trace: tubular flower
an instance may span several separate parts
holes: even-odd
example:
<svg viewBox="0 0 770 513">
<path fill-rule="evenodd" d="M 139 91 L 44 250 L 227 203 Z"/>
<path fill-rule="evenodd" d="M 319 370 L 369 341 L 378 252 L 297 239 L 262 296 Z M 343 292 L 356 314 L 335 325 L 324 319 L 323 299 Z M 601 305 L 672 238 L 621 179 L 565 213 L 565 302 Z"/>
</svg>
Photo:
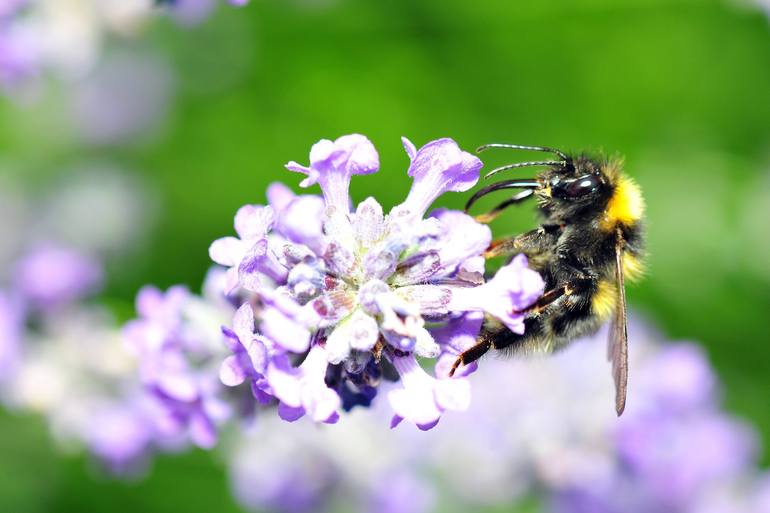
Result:
<svg viewBox="0 0 770 513">
<path fill-rule="evenodd" d="M 224 237 L 211 244 L 211 258 L 229 268 L 226 291 L 252 297 L 236 314 L 232 327 L 224 328 L 232 355 L 225 360 L 221 373 L 224 384 L 235 386 L 249 379 L 256 398 L 264 402 L 270 395 L 279 401 L 279 415 L 289 421 L 307 415 L 319 422 L 337 422 L 339 409 L 371 404 L 382 376 L 399 376 L 403 387 L 387 395 L 395 414 L 393 425 L 406 418 L 424 430 L 435 426 L 444 410 L 464 410 L 470 402 L 470 388 L 463 378 L 448 380 L 443 373 L 434 378 L 421 368 L 417 358 L 433 359 L 459 353 L 479 333 L 483 311 L 521 329 L 514 313 L 538 299 L 544 287 L 541 278 L 520 259 L 503 269 L 501 276 L 483 285 L 483 254 L 492 239 L 489 229 L 461 212 L 441 210 L 425 215 L 436 198 L 447 191 L 465 191 L 477 182 L 482 163 L 450 139 L 438 139 L 418 149 L 404 138 L 413 185 L 405 201 L 386 214 L 374 197 L 353 206 L 348 192 L 352 176 L 378 172 L 380 159 L 372 143 L 364 136 L 355 134 L 316 143 L 311 149 L 308 166 L 291 161 L 286 168 L 306 175 L 300 186 L 320 185 L 323 196 L 295 195 L 284 185 L 274 184 L 268 190 L 269 206 L 248 205 L 239 210 L 234 223 L 239 238 Z M 454 331 L 465 334 L 464 343 L 452 336 Z M 467 313 L 473 322 L 457 323 Z"/>
</svg>

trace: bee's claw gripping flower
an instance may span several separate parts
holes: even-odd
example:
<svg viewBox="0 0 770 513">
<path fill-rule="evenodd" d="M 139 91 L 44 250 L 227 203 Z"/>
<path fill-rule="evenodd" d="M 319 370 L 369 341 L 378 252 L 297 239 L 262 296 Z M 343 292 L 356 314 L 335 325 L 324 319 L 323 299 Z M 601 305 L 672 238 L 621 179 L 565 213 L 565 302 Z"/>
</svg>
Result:
<svg viewBox="0 0 770 513">
<path fill-rule="evenodd" d="M 470 399 L 469 383 L 462 379 L 437 379 L 424 372 L 415 357 L 435 359 L 463 350 L 460 343 L 450 335 L 456 329 L 472 341 L 482 325 L 476 313 L 467 314 L 470 321 L 458 324 L 458 318 L 469 312 L 487 311 L 514 326 L 510 312 L 536 300 L 542 292 L 542 280 L 519 259 L 502 271 L 504 276 L 483 284 L 483 254 L 492 239 L 489 229 L 461 212 L 438 210 L 425 219 L 425 213 L 436 198 L 447 191 L 465 191 L 477 182 L 482 164 L 477 158 L 461 150 L 451 138 L 430 142 L 418 150 L 406 138 L 402 141 L 411 161 L 409 172 L 414 181 L 408 198 L 386 215 L 375 198 L 367 198 L 351 211 L 348 192 L 351 175 L 373 173 L 380 167 L 377 153 L 370 141 L 361 135 L 347 135 L 334 141 L 322 140 L 311 148 L 309 167 L 290 162 L 287 169 L 307 174 L 303 187 L 319 183 L 324 197 L 294 195 L 288 188 L 274 183 L 268 190 L 269 207 L 249 206 L 240 209 L 235 224 L 239 238 L 221 238 L 210 247 L 213 260 L 230 268 L 228 292 L 239 288 L 255 293 L 251 305 L 240 307 L 232 329 L 224 328 L 232 354 L 221 366 L 221 380 L 230 387 L 249 380 L 258 399 L 277 398 L 280 417 L 291 421 L 306 415 L 318 422 L 336 423 L 339 410 L 369 404 L 377 392 L 384 357 L 398 372 L 404 387 L 389 394 L 398 422 L 404 418 L 424 429 L 434 426 L 446 409 L 463 410 Z M 492 293 L 501 304 L 487 301 Z M 437 340 L 430 331 L 440 326 Z"/>
</svg>

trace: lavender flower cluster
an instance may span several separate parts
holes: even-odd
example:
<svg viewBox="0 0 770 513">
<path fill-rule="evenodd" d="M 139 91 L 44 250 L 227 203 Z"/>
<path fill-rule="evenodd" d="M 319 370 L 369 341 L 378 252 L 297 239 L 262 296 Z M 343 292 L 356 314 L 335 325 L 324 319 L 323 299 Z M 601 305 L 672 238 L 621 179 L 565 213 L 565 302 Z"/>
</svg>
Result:
<svg viewBox="0 0 770 513">
<path fill-rule="evenodd" d="M 7 235 L 0 245 L 0 259 L 3 263 L 0 275 L 0 401 L 14 410 L 29 410 L 47 416 L 54 438 L 65 448 L 85 446 L 110 472 L 121 474 L 142 471 L 152 451 L 181 449 L 191 442 L 203 447 L 214 446 L 217 425 L 230 415 L 231 404 L 217 393 L 226 391 L 217 378 L 217 367 L 226 354 L 219 327 L 233 315 L 233 307 L 211 291 L 222 289 L 216 282 L 223 274 L 214 270 L 207 279 L 203 298 L 178 286 L 163 294 L 151 286 L 141 290 L 136 301 L 139 317 L 121 329 L 110 312 L 92 301 L 104 282 L 102 259 L 106 254 L 122 254 L 139 238 L 133 227 L 145 220 L 136 207 L 145 202 L 135 184 L 102 171 L 99 175 L 71 176 L 68 184 L 35 200 L 35 209 L 20 189 L 13 190 L 8 183 L 0 191 L 2 210 L 1 229 Z M 84 202 L 92 206 L 104 201 L 121 223 L 112 223 L 106 232 L 101 223 L 92 223 L 91 212 L 78 207 Z M 36 227 L 20 232 L 46 237 L 49 242 L 14 235 L 5 222 Z M 78 225 L 77 234 L 61 223 Z"/>
<path fill-rule="evenodd" d="M 69 78 L 81 75 L 90 69 L 98 59 L 103 41 L 107 36 L 129 36 L 137 32 L 150 18 L 167 12 L 181 23 L 187 24 L 201 22 L 211 12 L 219 0 L 170 0 L 162 2 L 154 2 L 147 0 L 72 0 L 65 2 L 58 0 L 3 0 L 0 4 L 0 90 L 9 93 L 24 94 L 36 88 L 43 76 L 49 73 L 60 77 Z M 231 5 L 245 5 L 249 0 L 226 0 Z"/>
<path fill-rule="evenodd" d="M 17 265 L 16 282 L 6 290 L 0 290 L 0 399 L 10 408 L 37 412 L 48 417 L 53 435 L 64 447 L 83 445 L 113 474 L 133 474 L 144 469 L 153 451 L 178 451 L 191 443 L 204 448 L 212 448 L 217 442 L 219 425 L 232 416 L 236 394 L 228 394 L 217 378 L 217 369 L 226 352 L 219 327 L 232 315 L 233 307 L 217 299 L 198 297 L 179 285 L 163 293 L 151 285 L 142 289 L 137 298 L 138 317 L 120 329 L 111 314 L 102 307 L 81 303 L 97 290 L 102 270 L 99 263 L 75 250 L 58 247 L 44 247 L 24 256 Z M 213 282 L 222 273 L 212 272 L 207 282 Z"/>
<path fill-rule="evenodd" d="M 380 158 L 371 142 L 364 136 L 355 134 L 317 142 L 311 149 L 309 167 L 290 161 L 286 169 L 307 175 L 300 186 L 320 185 L 323 196 L 297 195 L 278 183 L 268 190 L 268 206 L 246 205 L 234 217 L 237 236 L 218 239 L 209 249 L 213 261 L 228 267 L 225 292 L 244 299 L 226 333 L 232 355 L 224 363 L 220 374 L 225 385 L 236 386 L 248 380 L 255 398 L 262 404 L 276 398 L 280 417 L 291 422 L 307 414 L 316 422 L 336 423 L 340 411 L 371 403 L 383 378 L 396 375 L 401 387 L 390 391 L 387 398 L 394 412 L 391 427 L 406 419 L 424 430 L 435 426 L 445 410 L 467 410 L 471 390 L 465 376 L 474 369 L 466 369 L 454 380 L 446 372 L 459 351 L 474 343 L 485 311 L 516 332 L 524 332 L 522 311 L 543 293 L 543 278 L 527 268 L 525 256 L 519 256 L 484 283 L 484 252 L 491 242 L 490 230 L 462 212 L 438 209 L 425 216 L 432 203 L 445 192 L 469 190 L 478 181 L 481 162 L 448 138 L 430 142 L 418 149 L 404 137 L 403 144 L 410 161 L 408 175 L 414 180 L 406 200 L 386 214 L 375 198 L 368 198 L 352 210 L 348 191 L 352 176 L 378 172 Z M 435 375 L 428 374 L 417 359 L 436 359 Z"/>
<path fill-rule="evenodd" d="M 483 392 L 465 415 L 448 418 L 427 437 L 406 429 L 387 434 L 380 420 L 389 414 L 380 406 L 352 418 L 337 430 L 318 430 L 306 425 L 280 426 L 270 420 L 254 425 L 230 450 L 230 474 L 235 495 L 248 509 L 286 512 L 333 511 L 342 503 L 353 510 L 377 513 L 485 510 L 500 505 L 536 500 L 542 510 L 563 513 L 709 513 L 713 512 L 770 513 L 770 474 L 759 470 L 756 436 L 749 426 L 724 412 L 719 403 L 719 383 L 701 349 L 690 343 L 668 343 L 634 314 L 629 321 L 635 349 L 632 362 L 635 399 L 624 416 L 618 420 L 606 406 L 613 394 L 603 366 L 606 332 L 577 342 L 563 352 L 548 358 L 484 362 L 483 370 L 472 377 Z"/>
</svg>

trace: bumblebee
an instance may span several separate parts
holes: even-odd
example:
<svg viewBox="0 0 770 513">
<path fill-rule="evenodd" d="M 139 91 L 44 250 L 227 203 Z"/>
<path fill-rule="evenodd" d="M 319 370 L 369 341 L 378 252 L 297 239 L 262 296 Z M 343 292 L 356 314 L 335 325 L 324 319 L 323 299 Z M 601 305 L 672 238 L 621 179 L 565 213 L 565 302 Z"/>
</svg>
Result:
<svg viewBox="0 0 770 513">
<path fill-rule="evenodd" d="M 491 349 L 513 352 L 534 352 L 549 353 L 563 348 L 576 338 L 596 332 L 603 323 L 611 319 L 608 348 L 616 392 L 616 413 L 621 416 L 626 402 L 628 368 L 625 279 L 637 280 L 643 272 L 644 235 L 643 230 L 644 202 L 638 185 L 622 171 L 620 161 L 616 159 L 600 159 L 582 154 L 570 155 L 553 148 L 490 143 L 479 148 L 479 152 L 492 148 L 503 148 L 547 152 L 559 159 L 514 163 L 497 168 L 486 174 L 487 178 L 512 169 L 540 166 L 547 168 L 534 178 L 502 180 L 481 189 L 468 200 L 466 211 L 479 199 L 495 191 L 514 189 L 518 192 L 487 213 L 476 218 L 483 222 L 489 222 L 511 206 L 535 197 L 542 223 L 537 229 L 512 237 L 493 242 L 487 252 L 486 257 L 526 255 L 531 268 L 539 272 L 545 281 L 545 291 L 539 300 L 525 311 L 524 334 L 515 334 L 493 319 L 486 319 L 476 344 L 459 355 L 452 368 L 450 375 L 459 367 L 475 361 Z"/>
</svg>

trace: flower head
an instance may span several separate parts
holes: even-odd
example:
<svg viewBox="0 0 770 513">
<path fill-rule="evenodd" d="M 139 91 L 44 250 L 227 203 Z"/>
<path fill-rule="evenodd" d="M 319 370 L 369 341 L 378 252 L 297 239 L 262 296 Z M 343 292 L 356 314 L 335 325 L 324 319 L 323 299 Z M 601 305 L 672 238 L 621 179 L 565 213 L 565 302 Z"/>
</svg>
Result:
<svg viewBox="0 0 770 513">
<path fill-rule="evenodd" d="M 269 207 L 247 206 L 238 211 L 235 224 L 239 238 L 224 237 L 210 247 L 213 260 L 230 267 L 230 290 L 239 287 L 256 295 L 253 302 L 240 308 L 232 328 L 225 328 L 232 354 L 221 368 L 223 381 L 230 385 L 250 380 L 258 400 L 270 394 L 278 400 L 280 416 L 289 421 L 307 415 L 320 422 L 336 422 L 338 409 L 371 404 L 384 370 L 399 376 L 404 387 L 387 395 L 396 413 L 395 424 L 404 418 L 424 429 L 434 426 L 446 409 L 465 409 L 471 395 L 465 380 L 435 379 L 420 367 L 416 357 L 431 359 L 463 350 L 453 337 L 434 338 L 431 328 L 444 325 L 444 332 L 455 330 L 455 319 L 469 312 L 489 312 L 521 330 L 514 311 L 525 308 L 542 293 L 542 280 L 519 259 L 502 271 L 503 276 L 481 287 L 483 282 L 483 254 L 492 239 L 489 229 L 461 212 L 439 210 L 425 218 L 428 207 L 444 192 L 468 190 L 478 179 L 481 162 L 448 139 L 433 141 L 417 151 L 408 140 L 403 140 L 411 161 L 408 173 L 415 180 L 407 200 L 387 214 L 373 197 L 360 202 L 351 212 L 348 190 L 351 176 L 378 171 L 378 154 L 369 140 L 356 134 L 319 142 L 311 149 L 309 167 L 290 162 L 286 168 L 307 175 L 301 186 L 320 185 L 324 197 L 296 196 L 284 186 L 273 184 L 268 191 Z M 467 346 L 479 331 L 482 318 L 469 313 L 474 320 L 461 326 Z M 487 299 L 493 293 L 496 303 Z"/>
</svg>

